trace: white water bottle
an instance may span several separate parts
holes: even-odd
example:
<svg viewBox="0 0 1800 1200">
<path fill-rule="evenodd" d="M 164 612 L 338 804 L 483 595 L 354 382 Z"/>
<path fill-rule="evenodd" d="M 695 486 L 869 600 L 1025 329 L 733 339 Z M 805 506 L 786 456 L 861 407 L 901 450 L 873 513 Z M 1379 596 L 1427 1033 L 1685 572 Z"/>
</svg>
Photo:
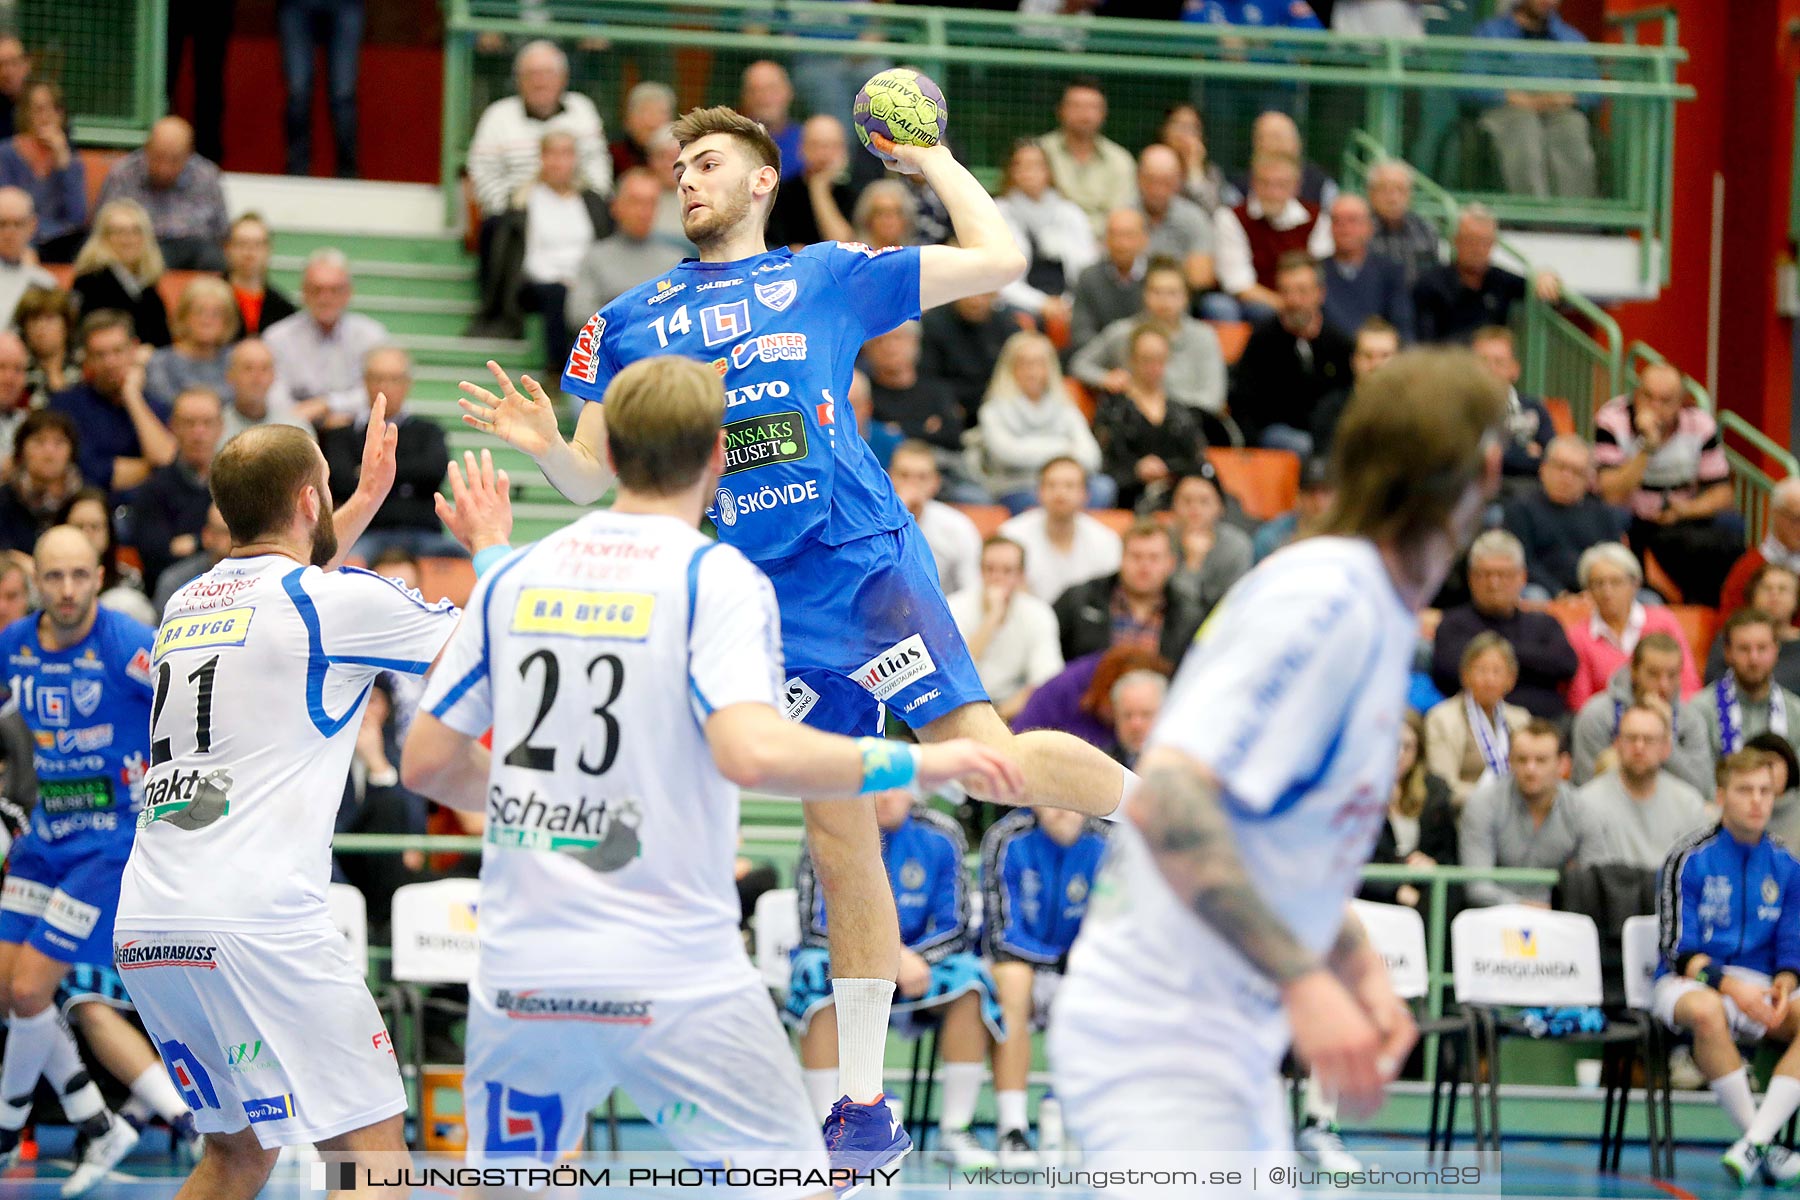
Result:
<svg viewBox="0 0 1800 1200">
<path fill-rule="evenodd" d="M 1061 1159 L 1064 1139 L 1064 1124 L 1060 1103 L 1053 1093 L 1046 1093 L 1040 1101 L 1037 1116 L 1037 1145 L 1040 1161 L 1047 1166 L 1059 1165 Z"/>
</svg>

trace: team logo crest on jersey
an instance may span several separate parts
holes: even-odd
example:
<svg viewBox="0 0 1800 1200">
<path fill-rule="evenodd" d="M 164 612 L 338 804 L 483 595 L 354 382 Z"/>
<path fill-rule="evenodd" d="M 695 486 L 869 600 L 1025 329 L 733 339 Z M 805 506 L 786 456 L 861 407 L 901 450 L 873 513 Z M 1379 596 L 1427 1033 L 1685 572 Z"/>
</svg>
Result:
<svg viewBox="0 0 1800 1200">
<path fill-rule="evenodd" d="M 75 707 L 79 714 L 85 717 L 93 715 L 100 705 L 103 692 L 103 685 L 99 680 L 81 679 L 73 679 L 72 684 L 72 696 Z"/>
<path fill-rule="evenodd" d="M 69 697 L 67 689 L 58 687 L 37 688 L 39 716 L 46 725 L 56 727 L 67 727 L 69 723 Z"/>
<path fill-rule="evenodd" d="M 902 886 L 909 890 L 917 890 L 923 887 L 926 881 L 926 873 L 923 865 L 916 860 L 909 859 L 903 864 L 899 873 L 899 879 Z"/>
<path fill-rule="evenodd" d="M 726 304 L 712 305 L 700 310 L 701 326 L 704 344 L 709 348 L 747 335 L 751 330 L 748 298 Z"/>
<path fill-rule="evenodd" d="M 598 351 L 601 337 L 606 329 L 606 319 L 597 312 L 590 316 L 577 335 L 572 346 L 567 371 L 569 375 L 588 383 L 596 382 L 598 370 Z"/>
<path fill-rule="evenodd" d="M 766 284 L 755 284 L 753 289 L 757 299 L 765 306 L 777 312 L 784 312 L 793 302 L 797 295 L 797 280 L 789 278 Z"/>
<path fill-rule="evenodd" d="M 1072 904 L 1080 904 L 1085 901 L 1089 893 L 1089 884 L 1086 878 L 1081 876 L 1076 876 L 1070 880 L 1065 890 L 1066 899 Z"/>
<path fill-rule="evenodd" d="M 721 488 L 716 493 L 715 502 L 719 521 L 728 527 L 736 525 L 738 518 L 738 511 L 735 498 L 729 490 Z"/>
</svg>

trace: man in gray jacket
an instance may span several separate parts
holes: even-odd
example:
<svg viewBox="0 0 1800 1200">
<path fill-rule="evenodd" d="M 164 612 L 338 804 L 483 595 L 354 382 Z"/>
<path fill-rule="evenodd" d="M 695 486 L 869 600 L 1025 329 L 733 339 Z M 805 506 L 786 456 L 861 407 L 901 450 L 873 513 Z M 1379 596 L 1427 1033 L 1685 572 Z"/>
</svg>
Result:
<svg viewBox="0 0 1800 1200">
<path fill-rule="evenodd" d="M 1600 828 L 1605 848 L 1583 854 L 1583 864 L 1621 863 L 1649 870 L 1659 870 L 1680 838 L 1706 822 L 1705 803 L 1698 791 L 1663 768 L 1673 746 L 1667 709 L 1632 704 L 1621 713 L 1616 741 L 1617 766 L 1593 779 L 1576 793 L 1585 816 Z"/>
<path fill-rule="evenodd" d="M 1459 824 L 1461 865 L 1471 868 L 1539 868 L 1559 871 L 1570 862 L 1598 862 L 1607 844 L 1604 831 L 1591 819 L 1578 794 L 1561 777 L 1562 760 L 1560 736 L 1554 724 L 1536 717 L 1511 737 L 1508 775 L 1488 778 L 1468 797 Z M 1487 881 L 1470 881 L 1465 893 L 1473 907 L 1519 903 L 1548 908 L 1551 886 L 1508 885 Z"/>
<path fill-rule="evenodd" d="M 1615 672 L 1604 692 L 1588 699 L 1576 716 L 1572 731 L 1572 782 L 1579 788 L 1604 772 L 1598 763 L 1617 737 L 1623 712 L 1635 704 L 1660 712 L 1673 728 L 1672 746 L 1664 769 L 1703 795 L 1710 795 L 1714 759 L 1704 721 L 1696 707 L 1679 702 L 1682 649 L 1670 634 L 1654 633 L 1643 636 L 1634 648 L 1630 665 Z"/>
</svg>

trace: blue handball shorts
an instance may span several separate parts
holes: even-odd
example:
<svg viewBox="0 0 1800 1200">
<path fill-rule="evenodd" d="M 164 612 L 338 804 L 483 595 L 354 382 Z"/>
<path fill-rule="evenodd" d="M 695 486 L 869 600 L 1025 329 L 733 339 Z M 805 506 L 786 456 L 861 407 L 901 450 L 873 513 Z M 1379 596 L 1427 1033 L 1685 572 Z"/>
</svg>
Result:
<svg viewBox="0 0 1800 1200">
<path fill-rule="evenodd" d="M 915 729 L 967 704 L 989 700 L 939 585 L 935 562 L 920 532 L 910 523 L 901 530 L 872 535 L 837 547 L 815 546 L 798 555 L 760 565 L 773 584 L 781 615 L 783 648 L 787 667 L 785 697 L 787 716 L 823 731 L 852 736 L 879 735 L 888 707 Z"/>
<path fill-rule="evenodd" d="M 55 961 L 111 967 L 113 928 L 119 900 L 122 874 L 129 856 L 130 842 L 116 846 L 86 837 L 48 845 L 33 832 L 14 842 L 6 863 L 6 878 L 0 889 L 0 942 L 29 945 Z"/>
</svg>

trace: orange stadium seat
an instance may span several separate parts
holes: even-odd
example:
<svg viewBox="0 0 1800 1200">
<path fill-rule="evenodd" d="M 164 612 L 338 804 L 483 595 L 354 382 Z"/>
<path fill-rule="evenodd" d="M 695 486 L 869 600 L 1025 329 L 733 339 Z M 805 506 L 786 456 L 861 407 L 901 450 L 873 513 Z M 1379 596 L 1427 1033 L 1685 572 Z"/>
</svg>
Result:
<svg viewBox="0 0 1800 1200">
<path fill-rule="evenodd" d="M 1097 402 L 1091 391 L 1084 384 L 1072 377 L 1065 376 L 1065 386 L 1071 398 L 1083 414 L 1088 423 L 1092 425 L 1097 409 Z"/>
<path fill-rule="evenodd" d="M 181 293 L 191 281 L 206 274 L 218 278 L 213 273 L 193 270 L 167 271 L 157 282 L 157 288 L 172 321 Z"/>
<path fill-rule="evenodd" d="M 1220 341 L 1225 362 L 1228 366 L 1236 364 L 1242 357 L 1253 327 L 1247 322 L 1229 322 L 1209 321 Z"/>
<path fill-rule="evenodd" d="M 1297 456 L 1286 450 L 1217 447 L 1207 449 L 1206 456 L 1215 469 L 1223 489 L 1236 497 L 1248 515 L 1259 520 L 1268 520 L 1291 510 L 1298 494 L 1300 462 Z"/>
<path fill-rule="evenodd" d="M 421 593 L 426 600 L 434 603 L 443 599 L 450 599 L 460 607 L 465 606 L 475 582 L 475 575 L 472 563 L 468 559 L 443 557 L 428 557 L 421 560 Z"/>
<path fill-rule="evenodd" d="M 86 193 L 90 224 L 98 204 L 98 198 L 106 178 L 114 163 L 126 156 L 127 151 L 117 149 L 95 148 L 83 148 L 76 151 L 82 162 L 85 175 Z"/>
<path fill-rule="evenodd" d="M 67 291 L 72 285 L 74 274 L 73 264 L 41 264 L 46 271 L 57 281 L 57 286 Z"/>
<path fill-rule="evenodd" d="M 1577 594 L 1567 598 L 1552 600 L 1545 606 L 1545 610 L 1552 616 L 1567 630 L 1574 631 L 1585 630 L 1591 620 L 1593 609 L 1591 600 L 1584 594 Z"/>
<path fill-rule="evenodd" d="M 1127 509 L 1090 509 L 1088 513 L 1117 533 L 1122 534 L 1134 524 L 1138 518 L 1134 511 Z"/>
<path fill-rule="evenodd" d="M 1719 611 L 1711 607 L 1696 605 L 1670 605 L 1670 611 L 1680 626 L 1696 662 L 1703 670 L 1721 621 Z"/>
<path fill-rule="evenodd" d="M 1647 586 L 1664 597 L 1671 606 L 1682 605 L 1684 598 L 1680 589 L 1667 574 L 1653 554 L 1647 551 L 1643 554 L 1644 574 L 1644 581 Z"/>
<path fill-rule="evenodd" d="M 954 506 L 972 521 L 983 540 L 994 535 L 1002 523 L 1009 518 L 1010 512 L 1004 505 L 959 504 Z"/>
<path fill-rule="evenodd" d="M 1060 353 L 1069 350 L 1071 334 L 1070 319 L 1066 315 L 1054 318 L 1045 318 L 1043 331 Z"/>
<path fill-rule="evenodd" d="M 1558 435 L 1574 435 L 1576 430 L 1571 407 L 1568 401 L 1560 398 L 1546 397 L 1543 401 L 1550 415 L 1554 429 Z"/>
</svg>

